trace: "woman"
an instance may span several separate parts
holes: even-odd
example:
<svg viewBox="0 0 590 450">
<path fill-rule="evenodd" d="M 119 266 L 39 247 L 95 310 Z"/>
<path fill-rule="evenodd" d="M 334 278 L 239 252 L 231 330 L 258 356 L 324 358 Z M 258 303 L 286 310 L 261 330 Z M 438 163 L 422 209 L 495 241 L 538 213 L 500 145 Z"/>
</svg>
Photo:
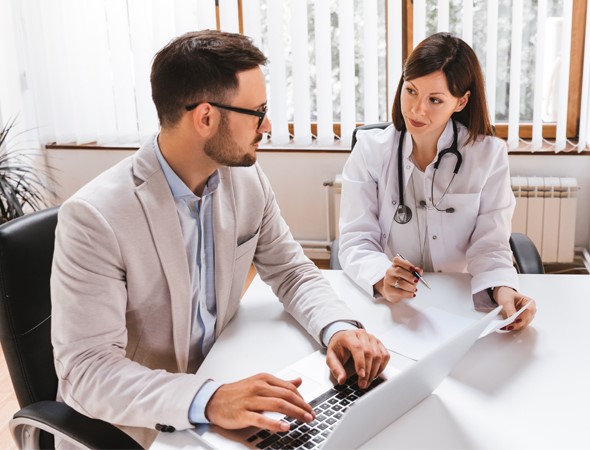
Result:
<svg viewBox="0 0 590 450">
<path fill-rule="evenodd" d="M 511 190 L 507 151 L 503 141 L 494 137 L 487 111 L 482 72 L 475 53 L 464 41 L 447 33 L 438 33 L 422 41 L 407 59 L 392 109 L 393 125 L 385 129 L 359 131 L 355 148 L 344 168 L 340 226 L 340 260 L 344 270 L 358 285 L 371 294 L 394 303 L 416 296 L 418 279 L 412 272 L 434 271 L 451 272 L 470 272 L 472 291 L 476 299 L 488 295 L 502 307 L 504 316 L 511 315 L 528 302 L 530 306 L 506 329 L 513 330 L 527 327 L 537 310 L 534 301 L 518 292 L 517 275 L 513 266 L 509 240 L 515 200 Z"/>
</svg>

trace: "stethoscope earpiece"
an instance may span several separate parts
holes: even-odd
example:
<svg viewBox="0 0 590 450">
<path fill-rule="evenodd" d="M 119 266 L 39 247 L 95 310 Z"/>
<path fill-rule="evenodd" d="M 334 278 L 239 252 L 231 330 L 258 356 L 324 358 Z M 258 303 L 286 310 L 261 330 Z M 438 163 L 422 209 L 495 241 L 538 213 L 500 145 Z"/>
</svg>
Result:
<svg viewBox="0 0 590 450">
<path fill-rule="evenodd" d="M 423 208 L 427 208 L 427 204 L 426 201 L 422 200 L 419 203 L 419 207 Z M 456 210 L 452 207 L 444 210 L 441 210 L 447 213 L 454 213 L 455 211 Z"/>
</svg>

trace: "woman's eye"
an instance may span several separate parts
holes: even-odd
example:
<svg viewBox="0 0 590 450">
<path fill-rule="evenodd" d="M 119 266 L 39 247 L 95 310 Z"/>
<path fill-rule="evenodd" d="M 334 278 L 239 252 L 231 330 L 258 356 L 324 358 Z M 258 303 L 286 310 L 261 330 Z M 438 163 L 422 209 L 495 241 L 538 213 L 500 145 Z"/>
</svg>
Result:
<svg viewBox="0 0 590 450">
<path fill-rule="evenodd" d="M 435 98 L 434 97 L 430 99 L 433 104 L 439 104 L 443 102 L 440 99 L 436 98 Z"/>
<path fill-rule="evenodd" d="M 406 88 L 406 90 L 409 94 L 414 95 L 416 94 L 415 90 L 414 90 L 410 88 Z"/>
</svg>

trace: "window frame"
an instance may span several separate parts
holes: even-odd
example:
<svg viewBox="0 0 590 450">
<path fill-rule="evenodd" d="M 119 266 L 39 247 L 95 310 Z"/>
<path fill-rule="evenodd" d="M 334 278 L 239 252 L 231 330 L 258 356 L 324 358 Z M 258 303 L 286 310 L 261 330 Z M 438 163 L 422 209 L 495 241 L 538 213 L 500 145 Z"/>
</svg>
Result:
<svg viewBox="0 0 590 450">
<path fill-rule="evenodd" d="M 566 134 L 567 139 L 574 139 L 578 138 L 581 107 L 582 74 L 583 64 L 586 18 L 587 0 L 573 0 L 572 17 L 572 27 L 570 61 L 567 121 Z M 402 38 L 403 60 L 404 62 L 413 49 L 413 0 L 403 0 L 402 7 L 402 24 L 405 31 Z M 543 123 L 542 135 L 544 139 L 556 139 L 556 122 Z M 532 139 L 532 122 L 520 122 L 519 129 L 519 138 L 524 139 Z M 508 122 L 497 122 L 495 126 L 497 136 L 504 139 L 508 138 Z M 243 7 L 242 0 L 236 0 L 238 4 L 239 32 L 243 34 Z M 335 137 L 340 138 L 340 123 L 333 123 Z M 219 5 L 216 1 L 216 9 L 217 27 L 219 30 Z M 312 122 L 311 126 L 313 135 L 317 135 L 317 124 Z M 293 136 L 293 123 L 289 123 L 289 132 Z M 386 1 L 386 10 L 390 3 Z M 386 71 L 389 69 L 386 63 Z M 385 95 L 388 99 L 388 91 Z M 580 99 L 573 102 L 572 99 Z M 359 127 L 364 123 L 358 123 Z M 386 31 L 388 29 L 386 21 Z"/>
<path fill-rule="evenodd" d="M 569 85 L 566 135 L 567 139 L 574 139 L 578 137 L 581 108 L 582 71 L 583 62 L 587 0 L 573 0 L 572 17 L 572 28 L 570 58 Z M 413 48 L 413 0 L 404 0 L 402 7 L 405 21 L 404 46 L 403 44 L 404 53 L 403 57 L 404 61 Z M 542 137 L 546 139 L 556 139 L 556 122 L 543 123 Z M 532 139 L 532 122 L 520 122 L 519 129 L 519 138 L 524 139 Z M 497 136 L 504 139 L 508 138 L 508 122 L 497 122 L 495 126 Z M 572 99 L 579 99 L 573 102 Z"/>
</svg>

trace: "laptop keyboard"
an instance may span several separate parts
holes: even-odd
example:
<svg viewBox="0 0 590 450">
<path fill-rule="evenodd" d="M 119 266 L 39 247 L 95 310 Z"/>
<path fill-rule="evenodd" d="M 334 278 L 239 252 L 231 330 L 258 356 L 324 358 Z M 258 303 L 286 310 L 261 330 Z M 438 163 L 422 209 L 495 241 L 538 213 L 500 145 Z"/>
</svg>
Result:
<svg viewBox="0 0 590 450">
<path fill-rule="evenodd" d="M 266 430 L 261 430 L 246 439 L 250 443 L 261 449 L 295 449 L 299 448 L 310 449 L 321 447 L 337 423 L 349 407 L 360 397 L 382 383 L 384 379 L 378 378 L 366 389 L 360 389 L 357 384 L 357 378 L 356 374 L 347 379 L 344 384 L 335 386 L 313 400 L 309 403 L 317 414 L 316 419 L 308 424 L 289 417 L 282 419 L 291 424 L 291 429 L 286 432 L 272 433 Z"/>
</svg>

